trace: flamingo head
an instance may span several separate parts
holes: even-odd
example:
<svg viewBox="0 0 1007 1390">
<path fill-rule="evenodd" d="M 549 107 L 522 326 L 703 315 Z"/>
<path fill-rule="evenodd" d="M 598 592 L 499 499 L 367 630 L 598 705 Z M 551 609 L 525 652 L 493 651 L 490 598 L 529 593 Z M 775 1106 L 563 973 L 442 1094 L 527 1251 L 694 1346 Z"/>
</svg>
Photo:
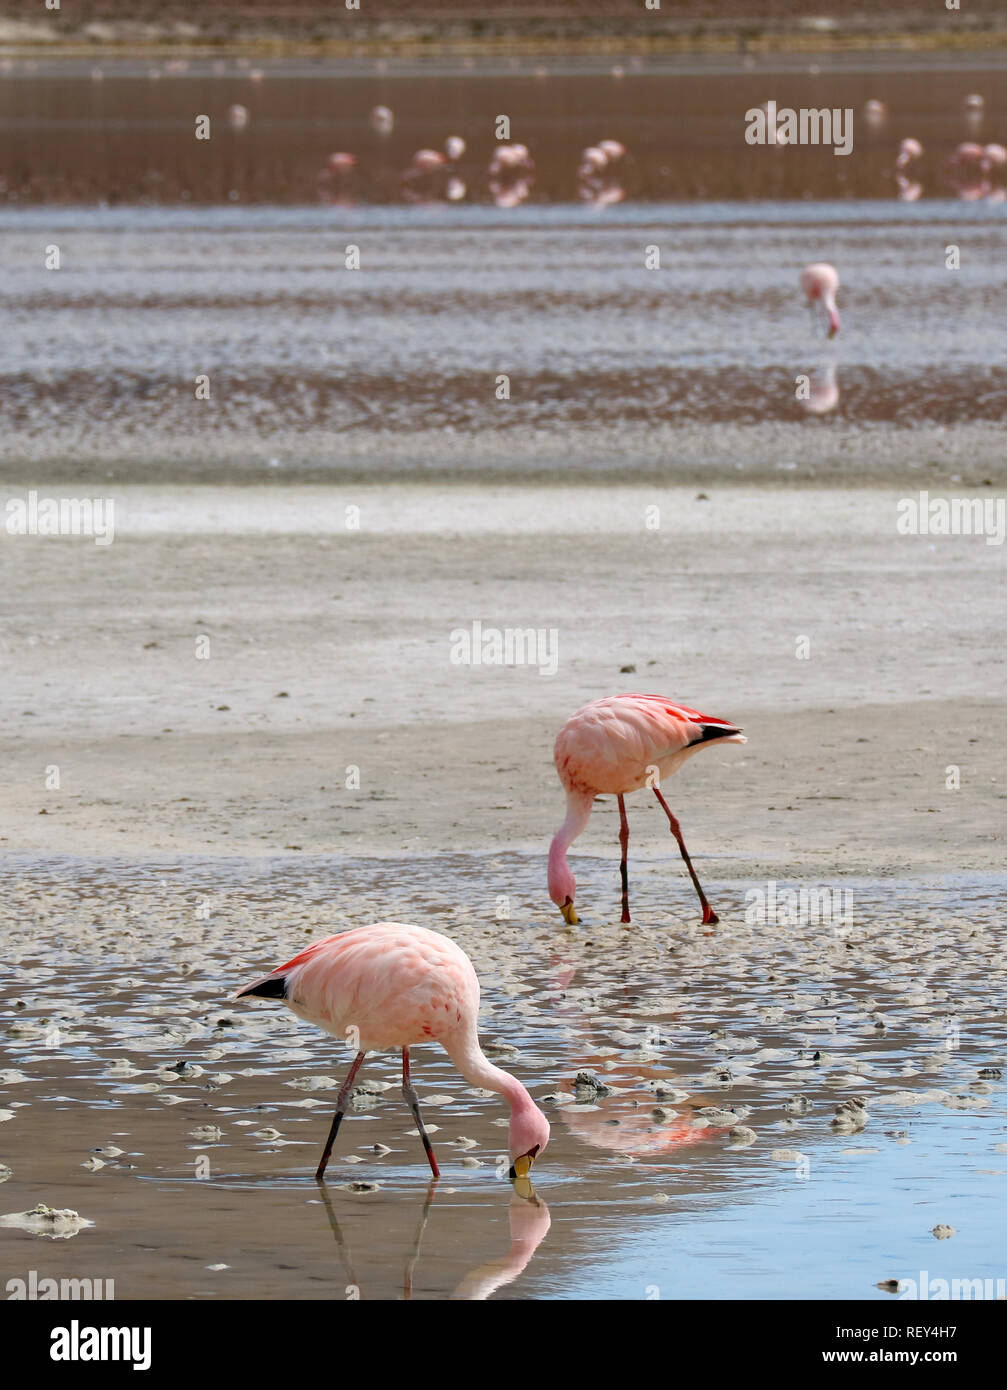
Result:
<svg viewBox="0 0 1007 1390">
<path fill-rule="evenodd" d="M 840 321 L 838 311 L 833 303 L 827 305 L 829 326 L 828 331 L 828 338 L 831 339 L 837 335 L 840 329 Z"/>
<path fill-rule="evenodd" d="M 558 852 L 555 842 L 550 854 L 548 882 L 550 897 L 561 912 L 567 925 L 576 925 L 579 921 L 574 904 L 576 889 L 576 879 L 566 860 L 565 853 Z"/>
<path fill-rule="evenodd" d="M 512 1113 L 509 1131 L 509 1150 L 511 1158 L 510 1180 L 528 1179 L 532 1165 L 548 1144 L 550 1136 L 550 1126 L 548 1121 L 529 1096 L 526 1103 L 515 1106 Z"/>
</svg>

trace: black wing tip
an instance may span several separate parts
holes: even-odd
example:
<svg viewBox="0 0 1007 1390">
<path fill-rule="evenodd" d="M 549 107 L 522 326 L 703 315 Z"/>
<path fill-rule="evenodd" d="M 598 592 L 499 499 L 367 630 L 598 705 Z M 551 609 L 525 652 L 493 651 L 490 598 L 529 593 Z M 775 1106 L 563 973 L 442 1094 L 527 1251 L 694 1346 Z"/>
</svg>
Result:
<svg viewBox="0 0 1007 1390">
<path fill-rule="evenodd" d="M 255 996 L 276 999 L 286 999 L 286 981 L 284 976 L 263 979 L 239 991 L 234 997 Z"/>
<path fill-rule="evenodd" d="M 727 726 L 707 724 L 702 726 L 700 737 L 692 742 L 697 743 L 735 735 L 742 733 L 741 729 L 735 726 Z"/>
</svg>

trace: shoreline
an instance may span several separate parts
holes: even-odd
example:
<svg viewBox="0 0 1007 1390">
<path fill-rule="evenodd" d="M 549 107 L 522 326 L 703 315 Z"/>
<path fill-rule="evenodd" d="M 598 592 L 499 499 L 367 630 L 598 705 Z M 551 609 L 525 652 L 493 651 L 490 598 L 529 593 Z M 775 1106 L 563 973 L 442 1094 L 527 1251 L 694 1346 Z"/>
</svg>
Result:
<svg viewBox="0 0 1007 1390">
<path fill-rule="evenodd" d="M 864 24 L 850 32 L 847 21 L 823 19 L 819 28 L 810 20 L 801 32 L 794 32 L 789 20 L 768 24 L 728 21 L 724 26 L 666 19 L 663 32 L 653 33 L 653 24 L 641 23 L 637 30 L 597 28 L 585 33 L 585 22 L 553 27 L 530 16 L 519 21 L 478 20 L 400 24 L 359 19 L 353 39 L 329 33 L 315 38 L 251 31 L 238 36 L 173 30 L 135 24 L 93 25 L 93 35 L 69 28 L 46 36 L 44 24 L 7 20 L 0 24 L 0 54 L 36 59 L 154 58 L 167 55 L 189 59 L 235 57 L 289 60 L 312 58 L 362 61 L 381 59 L 609 59 L 616 57 L 644 60 L 701 56 L 753 58 L 781 56 L 953 55 L 1007 50 L 1007 26 L 986 28 L 962 15 L 957 21 L 962 31 L 926 26 L 910 30 Z M 840 22 L 847 32 L 835 32 Z"/>
</svg>

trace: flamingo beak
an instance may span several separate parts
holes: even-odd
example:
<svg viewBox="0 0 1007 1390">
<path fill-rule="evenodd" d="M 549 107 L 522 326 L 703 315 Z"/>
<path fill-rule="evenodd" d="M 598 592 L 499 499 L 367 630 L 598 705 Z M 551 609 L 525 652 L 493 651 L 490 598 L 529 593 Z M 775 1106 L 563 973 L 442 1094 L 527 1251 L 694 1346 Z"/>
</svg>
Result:
<svg viewBox="0 0 1007 1390">
<path fill-rule="evenodd" d="M 565 921 L 569 925 L 575 925 L 579 923 L 579 918 L 572 900 L 568 900 L 561 908 L 561 912 Z"/>
<path fill-rule="evenodd" d="M 510 1181 L 528 1180 L 531 1169 L 538 1151 L 537 1147 L 531 1151 L 514 1159 L 509 1172 Z"/>
</svg>

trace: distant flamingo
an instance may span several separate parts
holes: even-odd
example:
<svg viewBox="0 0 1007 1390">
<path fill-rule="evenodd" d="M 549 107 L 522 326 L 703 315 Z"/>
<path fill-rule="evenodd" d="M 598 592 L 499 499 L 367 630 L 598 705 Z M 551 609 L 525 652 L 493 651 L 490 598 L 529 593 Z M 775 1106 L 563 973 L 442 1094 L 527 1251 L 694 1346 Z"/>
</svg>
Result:
<svg viewBox="0 0 1007 1390">
<path fill-rule="evenodd" d="M 626 154 L 626 147 L 620 142 L 613 139 L 606 139 L 599 142 L 598 148 L 602 150 L 608 160 L 613 162 L 623 158 Z"/>
<path fill-rule="evenodd" d="M 597 794 L 616 794 L 620 816 L 622 899 L 622 922 L 629 922 L 627 849 L 629 835 L 624 795 L 650 785 L 667 816 L 703 909 L 703 923 L 715 923 L 719 920 L 708 902 L 691 863 L 678 822 L 661 792 L 658 782 L 672 775 L 689 757 L 714 741 L 746 743 L 739 729 L 725 720 L 709 717 L 657 695 L 628 694 L 595 700 L 570 716 L 557 736 L 554 753 L 557 771 L 568 800 L 565 821 L 550 845 L 548 874 L 549 894 L 569 925 L 579 921 L 574 904 L 577 883 L 567 863 L 567 848 L 586 827 Z"/>
<path fill-rule="evenodd" d="M 516 207 L 525 201 L 530 194 L 535 172 L 535 164 L 526 145 L 518 143 L 498 145 L 495 149 L 488 168 L 490 194 L 496 206 L 503 208 Z"/>
<path fill-rule="evenodd" d="M 991 190 L 989 176 L 992 165 L 985 148 L 974 142 L 964 142 L 959 144 L 946 166 L 947 179 L 960 198 L 967 201 L 976 201 L 988 195 Z"/>
<path fill-rule="evenodd" d="M 383 137 L 390 136 L 394 128 L 394 112 L 385 105 L 378 105 L 371 109 L 369 118 L 370 124 L 375 133 Z"/>
<path fill-rule="evenodd" d="M 402 1093 L 413 1114 L 434 1178 L 440 1173 L 410 1079 L 409 1046 L 438 1040 L 458 1068 L 473 1085 L 500 1093 L 511 1107 L 509 1142 L 513 1178 L 526 1178 L 536 1157 L 545 1149 L 551 1131 L 548 1122 L 520 1081 L 487 1061 L 479 1046 L 477 1025 L 480 991 L 476 973 L 467 955 L 447 937 L 418 926 L 385 922 L 346 931 L 313 943 L 296 956 L 239 991 L 235 997 L 256 996 L 281 1000 L 297 1015 L 358 1048 L 356 1056 L 337 1098 L 334 1118 L 315 1176 L 321 1182 L 358 1072 L 367 1052 L 402 1049 Z"/>
<path fill-rule="evenodd" d="M 412 159 L 412 166 L 421 173 L 431 173 L 439 171 L 446 163 L 445 155 L 435 150 L 423 148 L 415 152 Z"/>
<path fill-rule="evenodd" d="M 811 373 L 809 379 L 809 395 L 799 398 L 805 411 L 814 415 L 823 415 L 835 409 L 839 401 L 839 389 L 836 377 L 836 364 L 828 363 L 822 368 Z"/>
<path fill-rule="evenodd" d="M 901 141 L 899 153 L 896 159 L 896 167 L 901 170 L 905 168 L 911 161 L 922 157 L 924 149 L 920 141 L 909 136 Z"/>
<path fill-rule="evenodd" d="M 810 303 L 821 302 L 827 313 L 829 327 L 828 336 L 832 339 L 840 330 L 840 320 L 835 301 L 835 296 L 840 284 L 838 273 L 832 265 L 827 263 L 814 263 L 807 266 L 801 273 L 800 284 L 802 290 Z"/>
</svg>

